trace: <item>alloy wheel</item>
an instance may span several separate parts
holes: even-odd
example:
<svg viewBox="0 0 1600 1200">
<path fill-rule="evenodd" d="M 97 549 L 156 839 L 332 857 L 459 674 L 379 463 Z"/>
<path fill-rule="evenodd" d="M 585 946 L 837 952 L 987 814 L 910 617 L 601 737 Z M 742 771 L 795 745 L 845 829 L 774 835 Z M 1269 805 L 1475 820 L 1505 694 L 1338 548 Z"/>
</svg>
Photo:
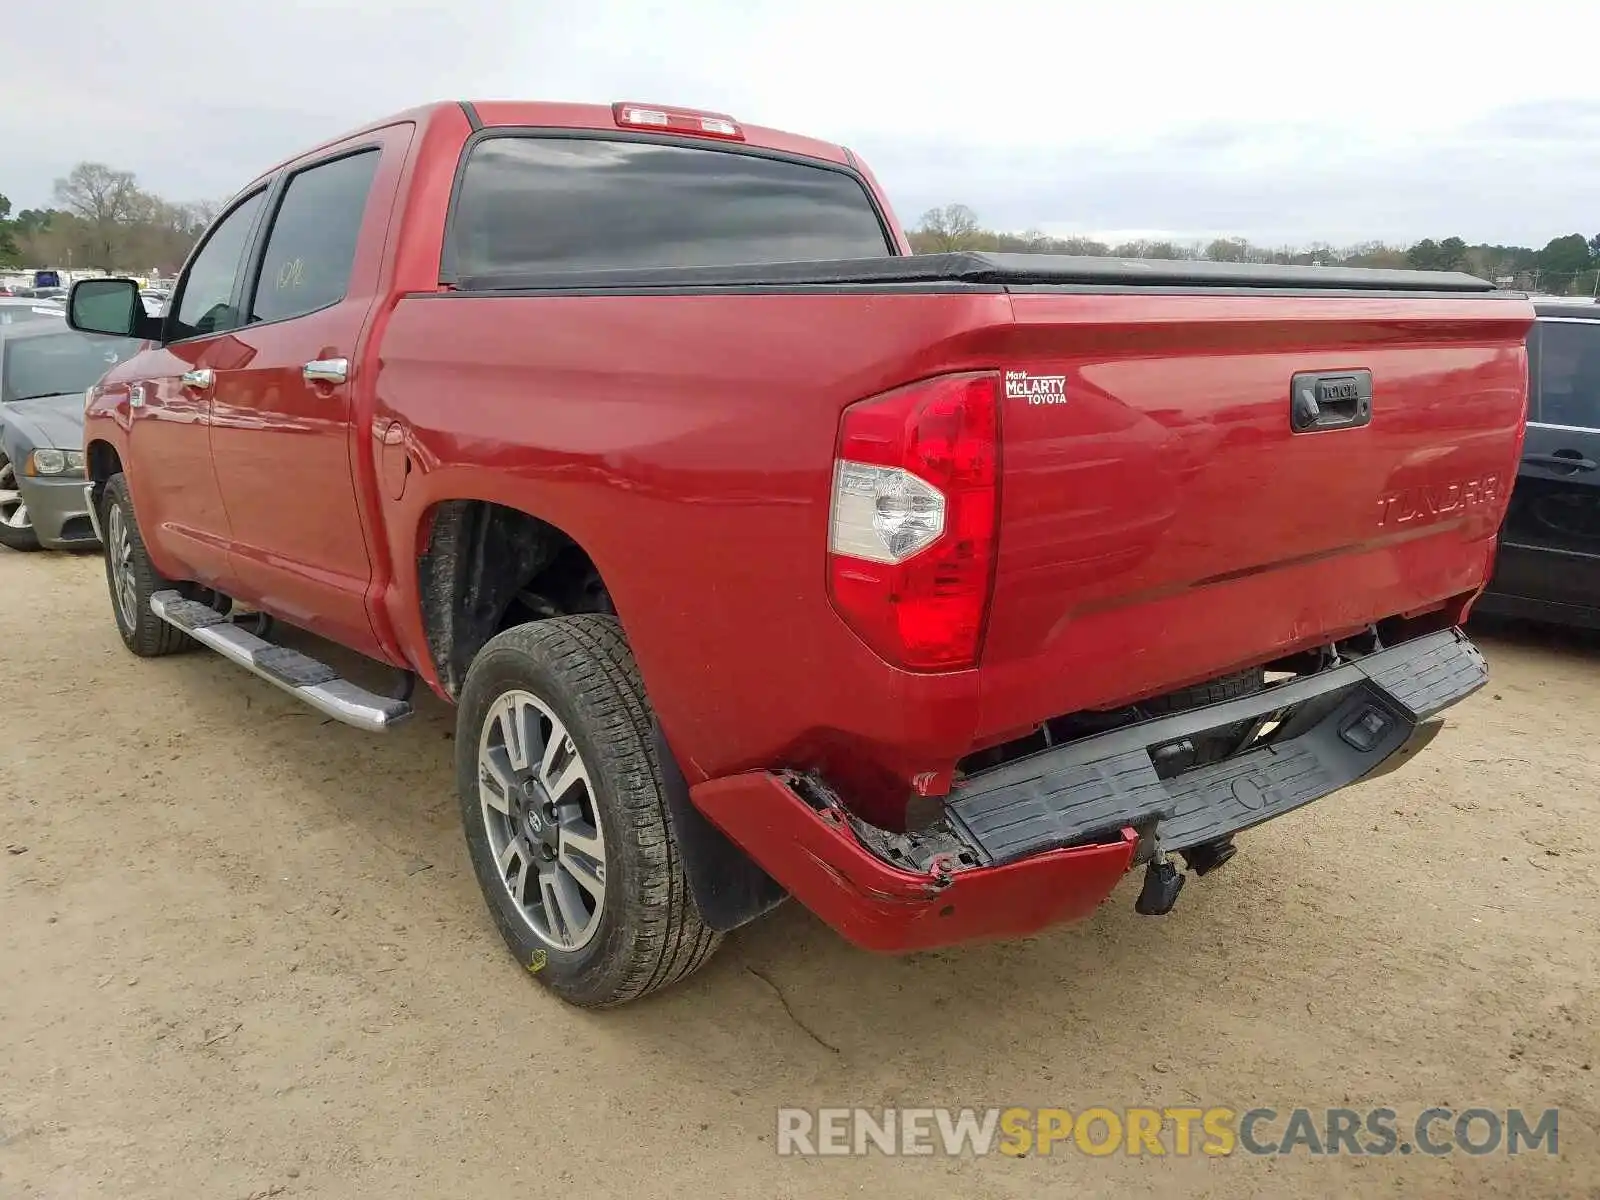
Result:
<svg viewBox="0 0 1600 1200">
<path fill-rule="evenodd" d="M 0 524 L 12 529 L 23 530 L 31 528 L 31 517 L 22 496 L 14 467 L 9 460 L 0 457 Z"/>
<path fill-rule="evenodd" d="M 106 535 L 106 552 L 111 569 L 114 595 L 120 617 L 126 629 L 134 629 L 137 623 L 137 580 L 133 563 L 133 549 L 131 535 L 120 504 L 113 504 L 108 513 Z"/>
<path fill-rule="evenodd" d="M 527 691 L 514 690 L 501 695 L 490 708 L 479 739 L 478 766 L 480 808 L 499 876 L 522 920 L 542 943 L 562 951 L 579 951 L 594 938 L 603 917 L 606 889 L 605 841 L 590 773 L 568 730 L 549 704 Z"/>
</svg>

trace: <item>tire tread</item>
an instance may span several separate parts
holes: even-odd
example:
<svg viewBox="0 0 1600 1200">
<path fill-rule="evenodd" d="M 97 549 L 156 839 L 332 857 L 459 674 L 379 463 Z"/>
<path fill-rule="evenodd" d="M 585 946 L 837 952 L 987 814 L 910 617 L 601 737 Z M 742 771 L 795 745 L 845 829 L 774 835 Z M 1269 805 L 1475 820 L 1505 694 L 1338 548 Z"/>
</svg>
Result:
<svg viewBox="0 0 1600 1200">
<path fill-rule="evenodd" d="M 709 961 L 722 936 L 704 923 L 694 902 L 666 806 L 663 773 L 653 748 L 654 721 L 633 655 L 617 619 L 597 613 L 552 618 L 514 627 L 494 637 L 483 650 L 485 655 L 500 647 L 510 647 L 549 664 L 572 692 L 571 700 L 582 710 L 588 736 L 605 762 L 601 772 L 622 782 L 609 815 L 629 825 L 627 837 L 640 853 L 644 885 L 639 894 L 617 898 L 629 907 L 633 936 L 622 975 L 606 995 L 587 1002 L 593 1008 L 623 1004 L 684 979 Z"/>
<path fill-rule="evenodd" d="M 181 630 L 158 617 L 147 608 L 149 596 L 158 591 L 176 589 L 178 585 L 158 572 L 151 561 L 136 518 L 125 476 L 119 473 L 107 481 L 101 501 L 101 523 L 103 529 L 112 504 L 121 504 L 133 549 L 133 566 L 140 603 L 135 628 L 131 633 L 122 629 L 110 564 L 112 549 L 108 543 L 103 549 L 114 619 L 127 647 L 138 657 L 160 657 L 193 649 L 197 644 Z"/>
</svg>

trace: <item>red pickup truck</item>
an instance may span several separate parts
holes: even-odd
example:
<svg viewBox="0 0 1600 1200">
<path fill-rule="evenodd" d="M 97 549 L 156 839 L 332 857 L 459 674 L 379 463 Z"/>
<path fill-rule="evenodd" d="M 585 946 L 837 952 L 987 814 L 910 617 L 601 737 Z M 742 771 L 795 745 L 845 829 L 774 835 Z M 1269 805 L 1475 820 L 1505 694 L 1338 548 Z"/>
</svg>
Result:
<svg viewBox="0 0 1600 1200">
<path fill-rule="evenodd" d="M 457 779 L 470 857 L 497 925 L 525 968 L 578 1005 L 618 1004 L 682 977 L 705 961 L 723 934 L 792 895 L 858 945 L 891 952 L 1028 932 L 1091 912 L 1132 868 L 1144 867 L 1139 912 L 1169 911 L 1183 882 L 1229 860 L 1236 833 L 1395 766 L 1438 732 L 1441 711 L 1484 684 L 1484 661 L 1457 629 L 1486 579 L 1523 438 L 1531 305 L 1463 275 L 977 254 L 914 255 L 866 166 L 849 150 L 701 112 L 636 104 L 446 103 L 387 119 L 272 168 L 237 195 L 189 259 L 166 317 L 146 317 L 130 280 L 79 282 L 69 302 L 75 329 L 148 339 L 86 396 L 87 499 L 104 541 L 114 620 L 130 650 L 148 657 L 204 644 L 343 721 L 380 731 L 408 716 L 414 678 L 457 707 Z M 272 638 L 273 621 L 305 629 L 395 669 L 388 694 Z"/>
</svg>

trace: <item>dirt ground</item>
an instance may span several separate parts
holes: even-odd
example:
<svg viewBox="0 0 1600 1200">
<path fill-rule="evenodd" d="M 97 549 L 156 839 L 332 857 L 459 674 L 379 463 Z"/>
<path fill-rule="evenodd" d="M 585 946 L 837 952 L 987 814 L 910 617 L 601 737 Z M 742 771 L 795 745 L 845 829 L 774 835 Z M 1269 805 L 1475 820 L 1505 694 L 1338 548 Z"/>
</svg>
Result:
<svg viewBox="0 0 1600 1200">
<path fill-rule="evenodd" d="M 756 1196 L 1435 1195 L 1600 1196 L 1600 836 L 1600 645 L 1528 629 L 1479 632 L 1494 674 L 1423 757 L 1392 777 L 1339 794 L 1248 835 L 1229 869 L 1190 885 L 1174 915 L 1158 921 L 1133 914 L 1133 879 L 1090 921 L 1024 942 L 891 959 L 855 951 L 794 904 L 731 937 L 707 971 L 665 995 L 616 1012 L 587 1015 L 552 1000 L 501 950 L 466 862 L 450 775 L 452 713 L 428 697 L 416 722 L 384 738 L 342 729 L 207 653 L 138 662 L 117 641 L 98 558 L 0 554 L 0 1171 L 0 1197 L 159 1197 Z M 1313 1159 L 1040 1156 L 951 1159 L 795 1159 L 774 1152 L 779 1105 L 1275 1106 L 1560 1108 L 1560 1154 Z"/>
</svg>

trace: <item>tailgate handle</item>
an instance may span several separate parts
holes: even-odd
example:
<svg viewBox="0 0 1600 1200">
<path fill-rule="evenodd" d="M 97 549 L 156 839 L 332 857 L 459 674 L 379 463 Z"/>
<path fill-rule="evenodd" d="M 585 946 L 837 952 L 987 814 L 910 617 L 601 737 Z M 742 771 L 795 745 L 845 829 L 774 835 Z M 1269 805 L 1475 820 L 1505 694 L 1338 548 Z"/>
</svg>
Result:
<svg viewBox="0 0 1600 1200">
<path fill-rule="evenodd" d="M 1363 369 L 1335 372 L 1298 372 L 1291 379 L 1290 410 L 1291 430 L 1300 433 L 1362 427 L 1370 423 L 1372 411 L 1372 384 L 1370 371 Z"/>
<path fill-rule="evenodd" d="M 1521 461 L 1525 464 L 1575 472 L 1596 470 L 1597 465 L 1594 460 L 1584 457 L 1580 452 L 1571 450 L 1559 450 L 1550 454 L 1542 454 L 1538 453 L 1525 455 Z"/>
</svg>

